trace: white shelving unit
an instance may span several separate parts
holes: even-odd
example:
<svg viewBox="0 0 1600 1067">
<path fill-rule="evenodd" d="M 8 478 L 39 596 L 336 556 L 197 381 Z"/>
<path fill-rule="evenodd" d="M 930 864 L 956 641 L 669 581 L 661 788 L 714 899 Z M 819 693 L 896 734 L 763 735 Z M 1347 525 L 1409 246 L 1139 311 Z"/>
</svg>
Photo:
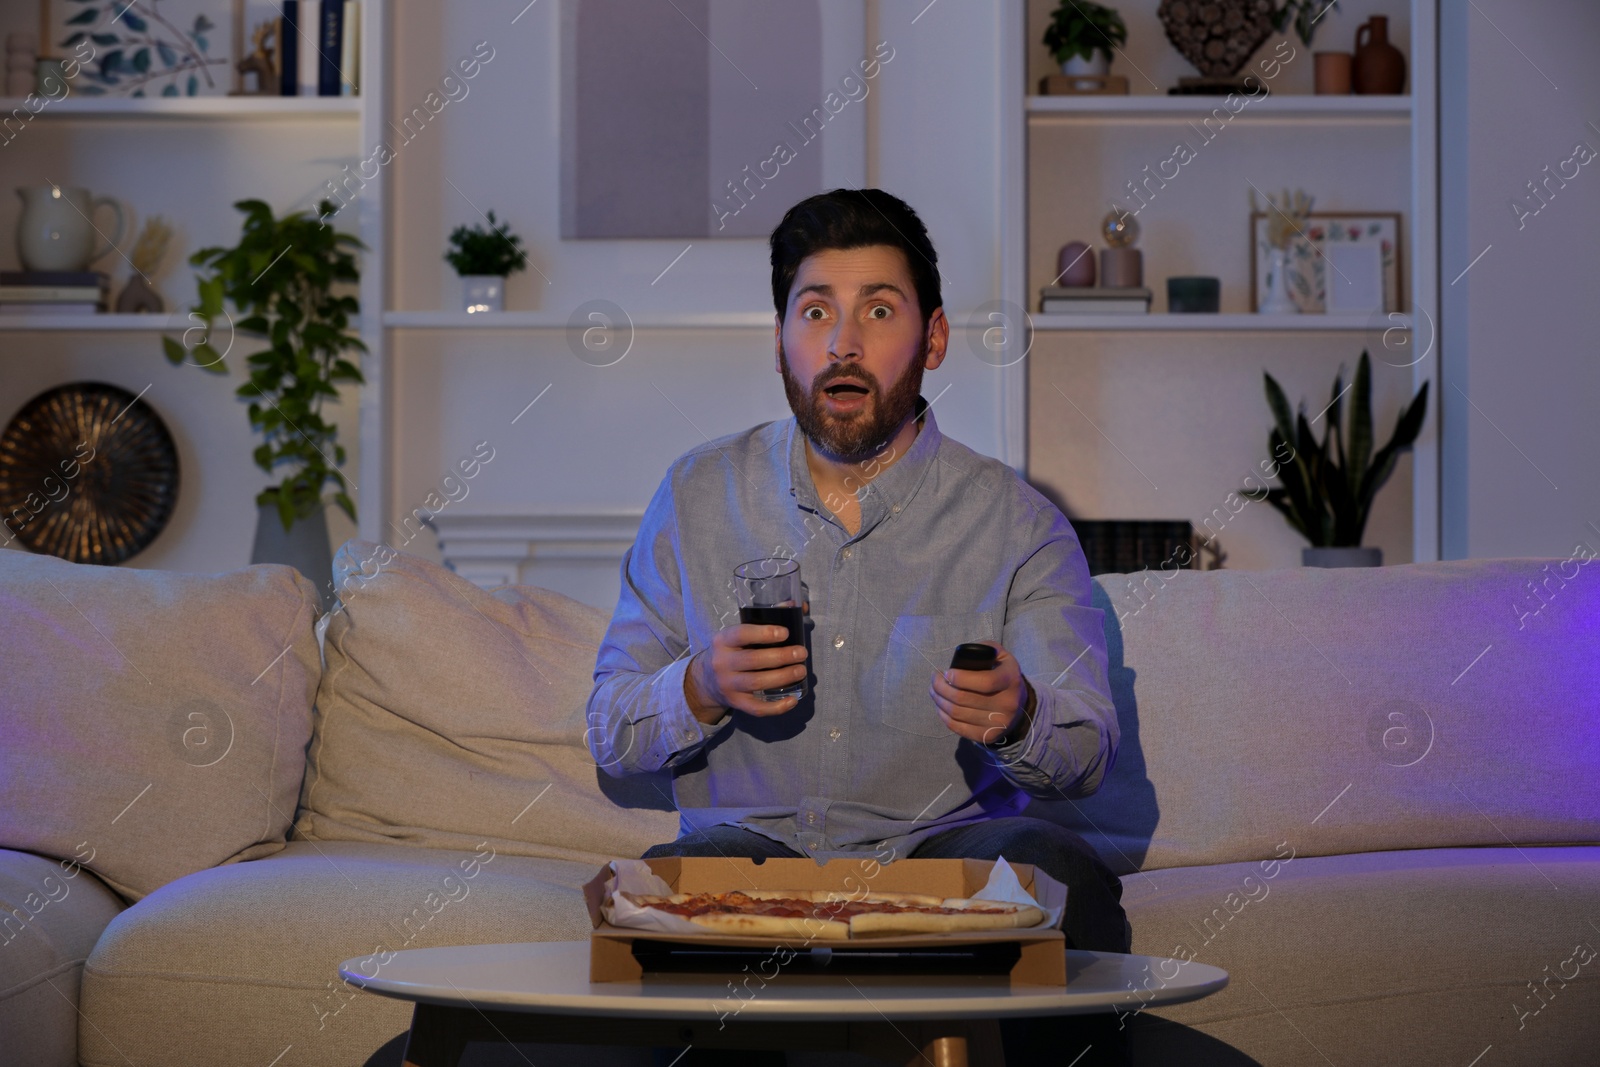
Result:
<svg viewBox="0 0 1600 1067">
<path fill-rule="evenodd" d="M 391 32 L 385 5 L 375 0 L 363 5 L 361 25 L 361 94 L 348 97 L 227 96 L 126 98 L 73 94 L 46 102 L 35 111 L 24 98 L 0 98 L 0 114 L 16 117 L 32 115 L 26 123 L 140 123 L 159 144 L 159 125 L 251 122 L 349 124 L 352 156 L 365 157 L 367 149 L 383 140 L 389 85 L 386 64 Z M 386 173 L 380 170 L 353 201 L 357 234 L 368 247 L 361 257 L 359 334 L 369 351 L 360 359 L 366 384 L 360 387 L 360 456 L 357 501 L 361 537 L 381 539 L 390 497 L 388 408 L 390 390 L 382 312 L 387 294 Z M 93 314 L 40 314 L 0 315 L 0 333 L 40 332 L 152 334 L 183 329 L 172 325 L 171 312 L 155 315 Z M 241 187 L 227 192 L 242 197 L 252 192 Z M 10 153 L 27 150 L 8 144 Z"/>
<path fill-rule="evenodd" d="M 566 330 L 571 324 L 567 315 L 551 311 L 509 311 L 478 313 L 430 311 L 388 311 L 383 314 L 383 325 L 388 328 L 435 330 L 476 329 L 524 330 Z M 632 319 L 630 324 L 636 329 L 739 329 L 772 331 L 775 317 L 772 312 L 732 312 L 728 313 L 652 313 Z"/>
<path fill-rule="evenodd" d="M 1030 317 L 1035 330 L 1154 332 L 1279 332 L 1379 331 L 1397 328 L 1410 329 L 1410 316 L 1403 316 L 1377 323 L 1367 316 L 1228 314 L 1102 314 L 1032 313 Z"/>
<path fill-rule="evenodd" d="M 1373 336 L 1398 327 L 1412 332 L 1409 342 L 1434 348 L 1438 311 L 1437 100 L 1436 96 L 1437 0 L 1410 0 L 1410 94 L 1394 96 L 1263 95 L 1230 114 L 1220 97 L 1149 95 L 1101 96 L 1033 96 L 1029 58 L 1036 45 L 1028 30 L 1029 0 L 1005 0 L 1002 11 L 1001 172 L 1001 296 L 1028 311 L 1034 330 L 1150 334 L 1152 346 L 1172 345 L 1177 354 L 1184 335 L 1231 332 L 1262 334 L 1281 332 L 1304 337 L 1327 332 L 1370 332 Z M 1181 315 L 1073 315 L 1037 313 L 1037 286 L 1029 274 L 1029 239 L 1046 239 L 1030 229 L 1030 146 L 1036 138 L 1090 137 L 1135 127 L 1182 129 L 1220 108 L 1233 121 L 1273 137 L 1276 129 L 1327 128 L 1337 137 L 1341 130 L 1403 130 L 1408 146 L 1410 209 L 1404 216 L 1403 290 L 1411 304 L 1403 315 L 1373 319 L 1316 315 L 1266 316 L 1255 314 Z M 1412 365 L 1413 390 L 1430 381 L 1434 416 L 1427 420 L 1414 452 L 1412 522 L 1414 560 L 1439 558 L 1438 360 L 1435 354 Z M 1020 369 L 1003 377 L 1000 416 L 1008 462 L 1027 471 L 1027 377 Z M 1175 359 L 1172 374 L 1184 374 L 1182 361 Z"/>
<path fill-rule="evenodd" d="M 272 120 L 302 121 L 321 118 L 355 120 L 361 115 L 361 97 L 324 97 L 224 96 L 123 98 L 75 94 L 59 99 L 49 99 L 33 115 L 34 120 L 83 119 L 172 118 Z M 26 114 L 32 110 L 23 98 L 0 98 L 0 112 L 9 115 L 19 112 Z"/>
<path fill-rule="evenodd" d="M 1026 96 L 1025 105 L 1030 120 L 1045 120 L 1056 117 L 1173 118 L 1203 117 L 1224 106 L 1219 96 Z M 1326 119 L 1346 122 L 1370 120 L 1410 120 L 1412 113 L 1411 96 L 1312 96 L 1279 94 L 1248 100 L 1238 112 L 1230 114 L 1230 119 L 1279 121 L 1309 118 Z"/>
</svg>

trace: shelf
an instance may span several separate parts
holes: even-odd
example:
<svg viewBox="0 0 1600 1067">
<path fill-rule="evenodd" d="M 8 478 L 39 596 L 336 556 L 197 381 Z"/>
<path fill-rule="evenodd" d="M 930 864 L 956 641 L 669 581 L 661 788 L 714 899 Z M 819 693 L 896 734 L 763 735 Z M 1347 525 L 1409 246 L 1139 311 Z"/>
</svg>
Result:
<svg viewBox="0 0 1600 1067">
<path fill-rule="evenodd" d="M 382 315 L 384 327 L 418 329 L 475 329 L 564 330 L 569 327 L 570 312 L 552 311 L 518 311 L 475 313 L 456 311 L 388 311 Z M 630 317 L 634 329 L 746 329 L 772 331 L 775 321 L 774 312 L 674 313 L 670 312 L 641 312 Z"/>
<path fill-rule="evenodd" d="M 77 118 L 88 119 L 118 117 L 160 119 L 193 119 L 226 118 L 254 120 L 357 119 L 361 110 L 361 97 L 278 97 L 270 96 L 122 97 L 86 96 L 80 93 L 61 99 L 52 99 L 33 114 L 33 118 Z M 14 122 L 31 113 L 23 98 L 0 98 L 0 114 L 11 115 Z"/>
<path fill-rule="evenodd" d="M 1288 315 L 1266 315 L 1250 313 L 1210 314 L 1107 314 L 1031 313 L 1030 318 L 1033 330 L 1162 332 L 1169 331 L 1215 332 L 1342 332 L 1410 328 L 1411 316 L 1398 316 L 1396 321 L 1362 315 L 1348 316 L 1332 316 L 1320 314 Z"/>
<path fill-rule="evenodd" d="M 1224 96 L 1165 96 L 1152 95 L 1086 96 L 1028 96 L 1024 103 L 1030 119 L 1059 118 L 1100 121 L 1135 118 L 1186 121 L 1210 115 L 1214 109 L 1224 108 Z M 1261 121 L 1277 121 L 1316 118 L 1353 122 L 1380 120 L 1410 120 L 1413 100 L 1409 95 L 1386 96 L 1279 95 L 1250 100 L 1233 118 Z"/>
<path fill-rule="evenodd" d="M 110 313 L 88 314 L 65 313 L 57 314 L 40 313 L 36 314 L 0 314 L 0 331 L 87 331 L 160 332 L 166 330 L 178 331 L 183 327 L 171 325 L 168 314 L 120 314 Z"/>
</svg>

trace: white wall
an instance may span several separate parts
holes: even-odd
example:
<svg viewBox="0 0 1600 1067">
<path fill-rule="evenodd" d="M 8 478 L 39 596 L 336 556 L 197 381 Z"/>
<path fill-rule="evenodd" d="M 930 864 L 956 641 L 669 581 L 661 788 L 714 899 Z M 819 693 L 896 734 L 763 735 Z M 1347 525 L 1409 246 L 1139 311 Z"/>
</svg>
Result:
<svg viewBox="0 0 1600 1067">
<path fill-rule="evenodd" d="M 1596 237 L 1600 232 L 1600 158 L 1581 167 L 1564 187 L 1552 180 L 1544 207 L 1519 222 L 1512 198 L 1534 205 L 1526 183 L 1558 172 L 1580 142 L 1599 152 L 1600 78 L 1593 51 L 1600 40 L 1600 5 L 1552 0 L 1476 0 L 1475 5 L 1446 3 L 1441 18 L 1441 269 L 1445 395 L 1443 513 L 1445 556 L 1570 556 L 1579 541 L 1600 548 L 1600 342 Z"/>
<path fill-rule="evenodd" d="M 642 510 L 672 458 L 703 440 L 790 415 L 774 365 L 770 328 L 730 331 L 640 330 L 625 360 L 599 368 L 575 358 L 562 331 L 397 331 L 391 349 L 395 385 L 396 516 L 409 514 L 477 441 L 489 440 L 497 455 L 456 508 L 484 512 Z M 392 187 L 395 306 L 413 310 L 456 306 L 457 282 L 441 256 L 448 230 L 491 207 L 523 236 L 536 266 L 509 279 L 507 308 L 568 312 L 592 297 L 612 300 L 634 315 L 656 311 L 770 311 L 769 255 L 763 239 L 700 240 L 658 281 L 652 282 L 691 241 L 562 241 L 559 236 L 559 11 L 554 3 L 535 4 L 512 26 L 513 9 L 479 0 L 398 4 L 393 94 L 397 109 L 410 110 L 455 61 L 485 39 L 497 50 L 464 99 L 449 104 L 419 138 L 398 153 Z M 869 47 L 884 40 L 895 50 L 866 97 L 868 180 L 906 199 L 923 217 L 939 252 L 947 312 L 955 323 L 994 293 L 997 270 L 997 22 L 985 5 L 939 3 L 887 1 L 866 4 Z M 954 385 L 937 404 L 942 428 L 974 447 L 994 454 L 999 448 L 995 370 L 972 356 L 959 333 L 960 354 L 927 378 L 925 396 Z M 432 532 L 424 531 L 404 548 L 423 555 L 437 554 Z M 513 425 L 511 420 L 548 385 L 549 391 Z"/>
</svg>

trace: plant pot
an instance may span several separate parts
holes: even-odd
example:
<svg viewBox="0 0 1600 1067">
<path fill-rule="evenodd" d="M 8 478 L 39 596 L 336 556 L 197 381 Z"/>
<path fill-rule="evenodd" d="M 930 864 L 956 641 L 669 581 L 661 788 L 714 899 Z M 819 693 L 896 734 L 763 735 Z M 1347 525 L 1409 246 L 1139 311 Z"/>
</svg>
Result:
<svg viewBox="0 0 1600 1067">
<path fill-rule="evenodd" d="M 1109 72 L 1110 61 L 1109 56 L 1097 50 L 1087 59 L 1075 56 L 1061 63 L 1062 74 L 1068 77 L 1088 75 L 1103 79 Z M 1088 79 L 1075 81 L 1072 88 L 1080 90 L 1090 90 L 1102 87 L 1102 82 Z"/>
<path fill-rule="evenodd" d="M 1349 95 L 1352 90 L 1352 54 L 1345 52 L 1315 52 L 1314 57 L 1314 92 L 1318 95 Z"/>
<path fill-rule="evenodd" d="M 1307 547 L 1302 549 L 1302 566 L 1329 568 L 1362 567 L 1373 567 L 1382 566 L 1382 549 L 1377 547 Z"/>
<path fill-rule="evenodd" d="M 468 313 L 499 312 L 504 310 L 504 277 L 495 275 L 461 276 L 463 301 L 463 309 Z"/>
<path fill-rule="evenodd" d="M 318 587 L 322 612 L 330 611 L 335 598 L 332 587 L 331 549 L 324 503 L 310 518 L 297 520 L 286 533 L 275 505 L 260 504 L 258 508 L 258 520 L 250 563 L 278 563 L 293 566 Z"/>
</svg>

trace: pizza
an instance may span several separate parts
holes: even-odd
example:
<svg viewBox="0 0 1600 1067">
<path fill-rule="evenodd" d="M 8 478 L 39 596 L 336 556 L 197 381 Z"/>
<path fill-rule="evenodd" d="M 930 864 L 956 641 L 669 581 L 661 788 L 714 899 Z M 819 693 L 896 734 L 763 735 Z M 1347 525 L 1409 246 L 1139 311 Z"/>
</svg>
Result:
<svg viewBox="0 0 1600 1067">
<path fill-rule="evenodd" d="M 1005 902 L 904 893 L 875 892 L 842 897 L 837 891 L 795 890 L 791 891 L 738 891 L 662 896 L 622 893 L 633 904 L 684 918 L 711 933 L 747 936 L 796 937 L 819 940 L 842 940 L 872 936 L 1024 928 L 1038 925 L 1045 913 L 1035 906 Z"/>
</svg>

